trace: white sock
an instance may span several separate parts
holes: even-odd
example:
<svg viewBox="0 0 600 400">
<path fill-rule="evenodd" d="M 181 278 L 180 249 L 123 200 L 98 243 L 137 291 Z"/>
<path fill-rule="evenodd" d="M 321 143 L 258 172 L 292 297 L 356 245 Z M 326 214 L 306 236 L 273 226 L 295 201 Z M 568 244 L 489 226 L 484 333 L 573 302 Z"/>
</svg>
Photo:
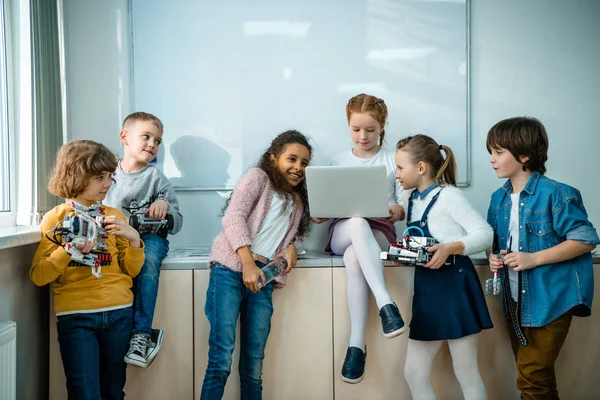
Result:
<svg viewBox="0 0 600 400">
<path fill-rule="evenodd" d="M 487 400 L 487 393 L 479 371 L 477 357 L 478 333 L 462 338 L 448 341 L 453 362 L 454 372 L 461 386 L 465 400 Z M 405 369 L 404 373 L 413 398 L 421 400 L 435 400 L 436 398 L 430 379 L 432 362 L 443 341 L 420 341 L 409 339 Z"/>
<path fill-rule="evenodd" d="M 376 300 L 379 309 L 385 305 L 392 303 L 393 301 L 387 290 L 385 282 L 383 261 L 380 259 L 381 245 L 387 246 L 387 244 L 379 244 L 373 231 L 366 220 L 362 218 L 352 218 L 338 222 L 335 227 L 331 242 L 331 248 L 334 253 L 340 255 L 345 254 L 347 248 L 352 244 L 355 256 L 362 273 Z M 349 284 L 348 289 L 350 293 L 351 288 Z"/>
<path fill-rule="evenodd" d="M 433 360 L 439 349 L 443 341 L 421 341 L 409 339 L 404 372 L 405 377 L 410 389 L 413 399 L 424 400 L 437 400 L 430 378 L 431 370 Z"/>
<path fill-rule="evenodd" d="M 465 400 L 487 400 L 487 394 L 478 366 L 478 342 L 479 334 L 474 334 L 462 338 L 448 341 L 450 352 L 452 356 L 454 371 L 457 378 L 461 386 Z"/>
<path fill-rule="evenodd" d="M 353 245 L 349 245 L 346 250 L 343 257 L 347 275 L 347 298 L 350 314 L 350 333 L 349 346 L 359 348 L 365 352 L 365 330 L 367 322 L 370 294 L 370 289 L 364 277 L 354 251 Z"/>
</svg>

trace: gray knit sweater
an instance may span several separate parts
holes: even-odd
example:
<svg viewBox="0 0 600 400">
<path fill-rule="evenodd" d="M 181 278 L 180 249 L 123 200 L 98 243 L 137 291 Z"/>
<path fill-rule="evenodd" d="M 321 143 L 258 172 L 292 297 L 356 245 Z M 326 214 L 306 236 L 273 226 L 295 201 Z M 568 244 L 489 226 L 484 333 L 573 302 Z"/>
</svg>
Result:
<svg viewBox="0 0 600 400">
<path fill-rule="evenodd" d="M 153 164 L 148 164 L 138 171 L 129 173 L 125 172 L 121 169 L 121 162 L 119 159 L 119 164 L 115 172 L 115 182 L 109 190 L 103 204 L 119 209 L 129 218 L 129 212 L 123 207 L 129 207 L 131 200 L 135 199 L 141 204 L 149 201 L 151 197 L 155 196 L 162 192 L 164 196 L 164 200 L 168 203 L 168 208 L 167 213 L 173 217 L 174 223 L 173 229 L 168 232 L 171 234 L 175 234 L 181 230 L 183 218 L 179 210 L 179 204 L 174 189 L 166 176 L 157 168 Z"/>
</svg>

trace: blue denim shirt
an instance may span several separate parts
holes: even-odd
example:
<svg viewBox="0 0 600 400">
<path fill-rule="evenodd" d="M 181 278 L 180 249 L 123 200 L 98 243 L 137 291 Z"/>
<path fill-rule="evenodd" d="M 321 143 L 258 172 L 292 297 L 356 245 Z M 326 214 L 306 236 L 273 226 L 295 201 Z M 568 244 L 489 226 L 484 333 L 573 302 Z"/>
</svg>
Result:
<svg viewBox="0 0 600 400">
<path fill-rule="evenodd" d="M 518 251 L 531 253 L 551 248 L 567 240 L 576 240 L 586 244 L 599 244 L 600 240 L 595 229 L 588 219 L 581 195 L 577 189 L 550 179 L 535 172 L 528 181 L 519 198 L 519 236 Z M 575 316 L 590 316 L 594 289 L 593 265 L 590 252 L 572 259 L 558 263 L 541 266 L 520 272 L 518 277 L 521 281 L 520 305 L 522 326 L 539 327 L 547 325 L 574 307 Z M 509 179 L 502 187 L 492 194 L 487 221 L 498 234 L 501 248 L 506 249 L 507 238 L 509 231 L 512 185 Z M 506 310 L 508 296 L 504 295 L 505 314 Z"/>
</svg>

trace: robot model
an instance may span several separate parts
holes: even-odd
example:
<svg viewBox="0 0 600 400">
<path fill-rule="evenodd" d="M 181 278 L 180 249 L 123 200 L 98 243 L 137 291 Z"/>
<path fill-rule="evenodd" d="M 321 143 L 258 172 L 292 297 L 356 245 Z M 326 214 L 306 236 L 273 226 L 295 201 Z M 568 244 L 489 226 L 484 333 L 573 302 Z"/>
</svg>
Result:
<svg viewBox="0 0 600 400">
<path fill-rule="evenodd" d="M 160 191 L 158 195 L 151 197 L 149 201 L 141 204 L 135 199 L 131 200 L 129 207 L 124 207 L 130 214 L 129 221 L 129 225 L 138 231 L 140 235 L 148 233 L 153 233 L 165 238 L 168 236 L 168 231 L 173 228 L 174 222 L 172 215 L 167 214 L 166 219 L 160 219 L 152 218 L 147 215 L 147 211 L 149 207 L 154 201 L 164 199 L 164 194 Z"/>
<path fill-rule="evenodd" d="M 387 252 L 382 252 L 380 258 L 383 260 L 395 261 L 406 265 L 415 266 L 422 266 L 428 263 L 434 255 L 426 250 L 439 242 L 435 238 L 429 237 L 425 237 L 422 229 L 415 227 L 408 227 L 402 234 L 402 242 L 391 244 Z M 444 265 L 455 265 L 455 256 L 451 254 Z M 406 233 L 412 229 L 419 230 L 422 236 L 412 236 Z"/>
<path fill-rule="evenodd" d="M 101 267 L 112 263 L 112 256 L 108 251 L 108 247 L 105 242 L 109 235 L 104 227 L 104 208 L 99 204 L 95 204 L 88 208 L 71 200 L 71 206 L 74 208 L 66 214 L 64 219 L 60 222 L 52 229 L 46 232 L 46 237 L 57 245 L 64 247 L 65 251 L 71 255 L 72 260 L 69 266 L 90 266 L 92 269 L 92 274 L 99 279 L 103 277 L 101 273 Z M 77 246 L 96 239 L 96 245 L 91 249 L 89 253 L 82 253 Z"/>
</svg>

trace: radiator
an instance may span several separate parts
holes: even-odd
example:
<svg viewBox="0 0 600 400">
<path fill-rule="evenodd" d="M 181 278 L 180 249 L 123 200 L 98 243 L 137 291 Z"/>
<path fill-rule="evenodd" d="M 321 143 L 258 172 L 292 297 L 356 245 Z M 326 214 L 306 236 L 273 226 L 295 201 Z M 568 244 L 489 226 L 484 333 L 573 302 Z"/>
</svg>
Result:
<svg viewBox="0 0 600 400">
<path fill-rule="evenodd" d="M 0 323 L 0 400 L 16 400 L 16 324 L 10 321 L 8 322 Z"/>
</svg>

